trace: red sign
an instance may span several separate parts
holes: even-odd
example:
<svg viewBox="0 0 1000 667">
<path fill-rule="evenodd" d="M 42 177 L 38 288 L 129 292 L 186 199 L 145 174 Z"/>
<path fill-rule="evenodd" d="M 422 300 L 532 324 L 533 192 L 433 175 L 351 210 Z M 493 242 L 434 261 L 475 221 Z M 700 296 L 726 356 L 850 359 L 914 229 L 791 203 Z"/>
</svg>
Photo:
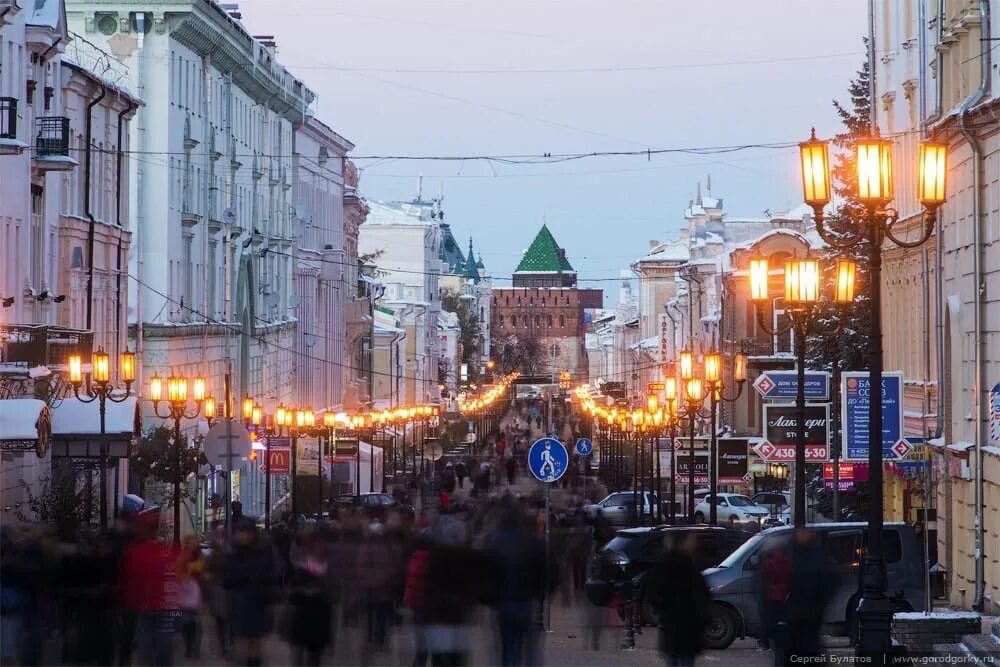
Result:
<svg viewBox="0 0 1000 667">
<path fill-rule="evenodd" d="M 288 449 L 272 449 L 266 454 L 270 460 L 264 464 L 264 471 L 273 474 L 289 474 L 290 470 L 290 465 L 291 451 Z"/>
<path fill-rule="evenodd" d="M 795 459 L 795 445 L 775 445 L 765 440 L 754 449 L 764 461 L 771 462 L 793 462 Z M 806 445 L 805 450 L 805 461 L 808 463 L 822 463 L 829 460 L 829 455 L 827 445 Z"/>
<path fill-rule="evenodd" d="M 853 463 L 842 463 L 840 465 L 839 476 L 840 480 L 854 480 L 855 466 Z M 824 463 L 823 468 L 823 478 L 831 480 L 834 478 L 834 463 Z"/>
</svg>

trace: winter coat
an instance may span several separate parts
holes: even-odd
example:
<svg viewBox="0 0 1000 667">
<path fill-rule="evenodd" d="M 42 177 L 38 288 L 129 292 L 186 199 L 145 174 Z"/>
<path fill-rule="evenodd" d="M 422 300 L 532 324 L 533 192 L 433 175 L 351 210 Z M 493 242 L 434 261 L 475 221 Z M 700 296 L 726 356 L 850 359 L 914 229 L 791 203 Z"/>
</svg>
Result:
<svg viewBox="0 0 1000 667">
<path fill-rule="evenodd" d="M 710 620 L 710 594 L 702 576 L 691 556 L 684 552 L 675 549 L 667 552 L 650 573 L 651 580 L 646 593 L 652 596 L 650 602 L 659 616 L 659 650 L 666 656 L 692 658 L 704 651 L 703 634 Z"/>
<path fill-rule="evenodd" d="M 272 606 L 275 602 L 277 583 L 277 571 L 273 554 L 269 544 L 259 542 L 247 546 L 235 547 L 228 556 L 222 581 L 229 595 L 229 619 L 233 636 L 240 638 L 260 638 L 270 633 L 273 628 L 273 613 Z"/>
</svg>

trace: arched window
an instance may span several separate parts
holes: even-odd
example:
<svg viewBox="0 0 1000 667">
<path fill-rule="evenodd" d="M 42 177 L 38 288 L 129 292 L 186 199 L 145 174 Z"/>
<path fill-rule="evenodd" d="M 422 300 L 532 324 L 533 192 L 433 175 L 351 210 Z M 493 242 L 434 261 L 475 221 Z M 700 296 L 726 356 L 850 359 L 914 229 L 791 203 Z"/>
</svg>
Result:
<svg viewBox="0 0 1000 667">
<path fill-rule="evenodd" d="M 553 325 L 553 318 L 550 314 L 547 317 L 547 325 L 550 329 Z"/>
<path fill-rule="evenodd" d="M 517 326 L 517 316 L 512 314 L 511 319 L 511 324 L 512 328 L 516 328 Z"/>
<path fill-rule="evenodd" d="M 534 319 L 534 323 L 535 327 L 540 327 L 541 325 L 540 318 L 541 320 L 540 316 L 536 315 Z"/>
<path fill-rule="evenodd" d="M 501 328 L 504 326 L 504 315 L 500 314 L 498 318 L 498 323 Z"/>
<path fill-rule="evenodd" d="M 560 327 L 564 327 L 565 325 L 565 317 L 562 315 L 560 315 L 559 318 L 559 325 Z"/>
</svg>

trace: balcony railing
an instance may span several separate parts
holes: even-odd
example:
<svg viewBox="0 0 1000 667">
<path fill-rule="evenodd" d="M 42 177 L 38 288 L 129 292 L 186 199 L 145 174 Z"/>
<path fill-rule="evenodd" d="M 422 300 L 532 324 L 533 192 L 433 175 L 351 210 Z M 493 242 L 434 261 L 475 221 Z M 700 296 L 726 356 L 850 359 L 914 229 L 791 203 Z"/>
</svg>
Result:
<svg viewBox="0 0 1000 667">
<path fill-rule="evenodd" d="M 93 332 L 46 325 L 0 325 L 0 363 L 28 368 L 39 366 L 66 365 L 70 355 L 77 354 L 87 357 L 91 352 L 93 341 Z"/>
<path fill-rule="evenodd" d="M 13 140 L 17 138 L 17 107 L 18 99 L 9 97 L 0 97 L 0 139 L 11 139 Z"/>
<path fill-rule="evenodd" d="M 41 117 L 36 120 L 37 131 L 35 148 L 37 157 L 47 157 L 58 156 L 69 157 L 70 131 L 70 119 L 66 117 Z"/>
</svg>

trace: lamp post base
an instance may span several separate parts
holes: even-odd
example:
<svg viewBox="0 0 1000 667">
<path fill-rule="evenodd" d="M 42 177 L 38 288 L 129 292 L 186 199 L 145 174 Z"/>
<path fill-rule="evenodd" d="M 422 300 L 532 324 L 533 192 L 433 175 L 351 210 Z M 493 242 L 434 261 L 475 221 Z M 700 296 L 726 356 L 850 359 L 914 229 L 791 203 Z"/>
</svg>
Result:
<svg viewBox="0 0 1000 667">
<path fill-rule="evenodd" d="M 856 656 L 871 658 L 872 664 L 883 664 L 891 651 L 891 628 L 893 613 L 893 603 L 883 594 L 869 597 L 866 592 L 866 597 L 862 598 L 857 609 L 858 622 L 858 635 L 856 649 Z"/>
</svg>

